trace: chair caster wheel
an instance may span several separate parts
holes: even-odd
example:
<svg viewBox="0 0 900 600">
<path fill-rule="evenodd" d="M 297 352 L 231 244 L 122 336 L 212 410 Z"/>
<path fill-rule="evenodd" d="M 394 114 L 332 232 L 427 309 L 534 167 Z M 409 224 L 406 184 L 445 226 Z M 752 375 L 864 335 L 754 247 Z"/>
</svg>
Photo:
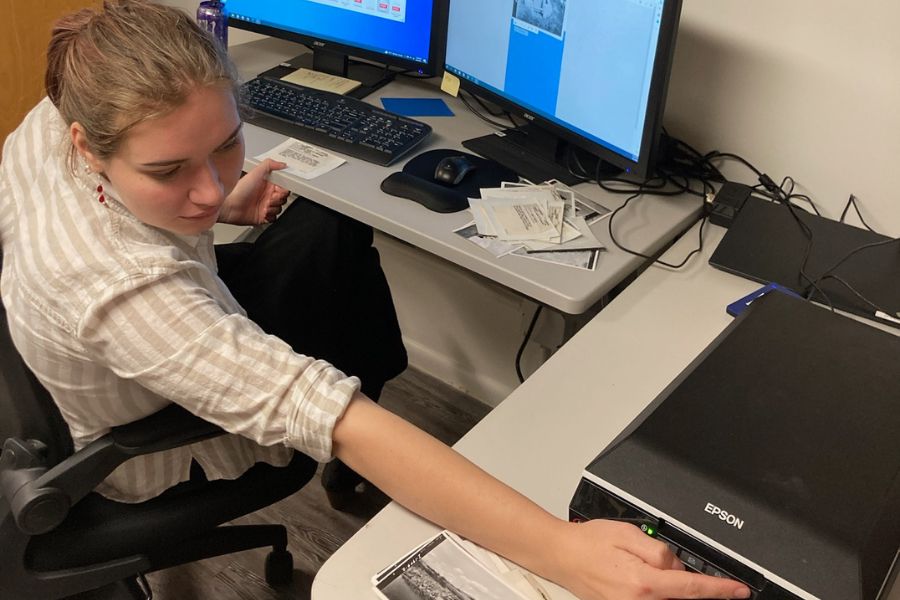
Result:
<svg viewBox="0 0 900 600">
<path fill-rule="evenodd" d="M 293 575 L 293 558 L 290 552 L 283 550 L 274 550 L 267 555 L 265 562 L 265 577 L 266 581 L 269 585 L 274 587 L 288 584 L 292 581 Z"/>
</svg>

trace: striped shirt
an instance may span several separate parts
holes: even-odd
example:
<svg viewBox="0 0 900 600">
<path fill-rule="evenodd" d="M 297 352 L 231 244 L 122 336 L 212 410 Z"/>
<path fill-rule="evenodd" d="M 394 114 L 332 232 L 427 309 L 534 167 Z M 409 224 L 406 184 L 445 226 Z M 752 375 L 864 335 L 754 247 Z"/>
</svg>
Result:
<svg viewBox="0 0 900 600">
<path fill-rule="evenodd" d="M 98 202 L 99 176 L 68 169 L 68 131 L 55 106 L 45 97 L 4 144 L 0 174 L 0 238 L 4 255 L 0 286 L 14 342 L 30 368 L 52 395 L 71 431 L 76 450 L 105 434 L 111 427 L 135 421 L 174 402 L 226 430 L 229 434 L 186 447 L 130 459 L 113 472 L 97 491 L 110 498 L 126 502 L 143 501 L 188 478 L 192 458 L 198 461 L 210 478 L 235 478 L 256 462 L 286 465 L 294 448 L 322 462 L 332 457 L 332 429 L 360 384 L 326 362 L 297 354 L 286 343 L 265 333 L 250 320 L 217 275 L 212 232 L 186 237 L 141 224 L 116 198 L 116 192 L 104 181 L 105 203 Z"/>
</svg>

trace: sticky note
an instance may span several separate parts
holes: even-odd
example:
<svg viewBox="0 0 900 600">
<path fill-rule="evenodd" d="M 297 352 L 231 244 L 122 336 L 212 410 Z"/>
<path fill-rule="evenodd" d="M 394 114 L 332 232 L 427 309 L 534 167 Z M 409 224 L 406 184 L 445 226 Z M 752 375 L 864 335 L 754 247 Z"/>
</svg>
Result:
<svg viewBox="0 0 900 600">
<path fill-rule="evenodd" d="M 444 101 L 439 98 L 382 98 L 381 100 L 385 109 L 391 112 L 405 116 L 413 117 L 422 116 L 454 116 L 454 114 Z"/>
<path fill-rule="evenodd" d="M 441 84 L 441 90 L 455 97 L 458 96 L 460 85 L 460 81 L 458 77 L 445 70 Z"/>
</svg>

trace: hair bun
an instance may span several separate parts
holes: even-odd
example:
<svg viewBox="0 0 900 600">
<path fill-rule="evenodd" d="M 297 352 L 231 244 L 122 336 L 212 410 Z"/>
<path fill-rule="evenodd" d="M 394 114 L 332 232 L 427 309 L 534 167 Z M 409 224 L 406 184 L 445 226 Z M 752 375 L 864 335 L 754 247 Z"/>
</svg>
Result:
<svg viewBox="0 0 900 600">
<path fill-rule="evenodd" d="M 63 78 L 62 72 L 72 45 L 76 39 L 98 14 L 93 9 L 83 9 L 76 12 L 66 15 L 55 22 L 51 31 L 51 37 L 47 51 L 47 67 L 45 75 L 45 86 L 47 95 L 54 104 L 58 106 Z"/>
</svg>

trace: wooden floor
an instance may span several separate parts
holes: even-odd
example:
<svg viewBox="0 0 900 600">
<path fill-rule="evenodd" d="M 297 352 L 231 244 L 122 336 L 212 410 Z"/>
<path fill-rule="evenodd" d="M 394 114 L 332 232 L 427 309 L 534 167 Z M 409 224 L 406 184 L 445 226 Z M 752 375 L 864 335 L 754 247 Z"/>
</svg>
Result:
<svg viewBox="0 0 900 600">
<path fill-rule="evenodd" d="M 291 586 L 276 590 L 269 587 L 263 577 L 264 560 L 267 550 L 256 550 L 215 558 L 147 575 L 156 600 L 194 600 L 309 599 L 313 575 L 330 555 L 388 502 L 387 498 L 376 489 L 365 489 L 362 504 L 354 515 L 330 509 L 317 475 L 302 491 L 280 502 L 241 520 L 236 523 L 282 523 L 288 528 L 289 548 L 294 557 L 294 577 Z M 382 394 L 381 404 L 451 445 L 482 418 L 490 410 L 485 405 L 410 367 L 404 374 L 387 384 Z"/>
</svg>

